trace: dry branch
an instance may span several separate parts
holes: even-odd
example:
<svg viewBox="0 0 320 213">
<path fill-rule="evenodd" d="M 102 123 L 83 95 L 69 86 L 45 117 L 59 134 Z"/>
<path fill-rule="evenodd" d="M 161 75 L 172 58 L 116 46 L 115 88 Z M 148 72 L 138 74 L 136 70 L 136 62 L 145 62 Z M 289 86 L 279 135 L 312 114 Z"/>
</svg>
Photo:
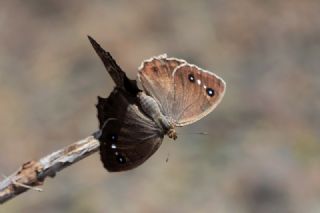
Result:
<svg viewBox="0 0 320 213">
<path fill-rule="evenodd" d="M 57 172 L 90 155 L 98 150 L 99 146 L 99 142 L 96 138 L 100 133 L 98 132 L 84 139 L 74 143 L 66 147 L 52 153 L 42 158 L 38 161 L 30 161 L 23 164 L 19 170 L 11 175 L 0 182 L 0 204 L 1 204 L 30 189 L 34 189 L 38 191 L 40 189 L 35 187 L 42 185 L 46 177 L 54 177 Z"/>
</svg>

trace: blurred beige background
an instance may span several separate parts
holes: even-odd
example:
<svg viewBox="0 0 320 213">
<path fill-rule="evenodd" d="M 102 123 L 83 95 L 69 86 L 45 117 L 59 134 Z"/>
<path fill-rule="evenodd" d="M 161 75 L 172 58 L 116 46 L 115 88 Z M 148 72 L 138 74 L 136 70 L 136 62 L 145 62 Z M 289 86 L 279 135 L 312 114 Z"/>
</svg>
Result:
<svg viewBox="0 0 320 213">
<path fill-rule="evenodd" d="M 28 192 L 0 207 L 0 212 L 157 212 L 279 213 L 320 212 L 320 111 L 320 1 L 285 0 L 191 1 L 101 1 L 12 0 L 0 2 L 0 174 L 8 175 L 24 162 L 31 159 L 36 159 L 93 133 L 97 128 L 95 105 L 97 95 L 107 96 L 113 88 L 113 83 L 86 38 L 88 33 L 111 52 L 121 66 L 134 79 L 138 67 L 143 59 L 166 52 L 170 56 L 182 58 L 214 72 L 225 79 L 228 87 L 225 98 L 215 111 L 198 123 L 179 129 L 179 140 L 174 142 L 166 138 L 158 152 L 142 166 L 134 170 L 122 173 L 106 173 L 96 154 L 59 173 L 54 179 L 49 179 L 43 187 L 44 193 Z M 209 132 L 209 135 L 198 135 L 193 132 Z"/>
</svg>

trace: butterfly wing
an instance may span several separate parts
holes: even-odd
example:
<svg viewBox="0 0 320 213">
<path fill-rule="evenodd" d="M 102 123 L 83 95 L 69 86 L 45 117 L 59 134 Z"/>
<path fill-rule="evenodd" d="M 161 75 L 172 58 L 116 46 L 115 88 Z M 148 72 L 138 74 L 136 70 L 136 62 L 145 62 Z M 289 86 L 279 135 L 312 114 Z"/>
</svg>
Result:
<svg viewBox="0 0 320 213">
<path fill-rule="evenodd" d="M 100 58 L 104 65 L 106 69 L 112 78 L 115 83 L 117 87 L 121 88 L 126 91 L 132 94 L 133 95 L 135 95 L 140 91 L 137 86 L 135 80 L 130 80 L 126 75 L 126 74 L 120 67 L 113 58 L 110 53 L 104 50 L 92 37 L 88 36 L 88 38 L 95 51 Z"/>
<path fill-rule="evenodd" d="M 171 115 L 176 122 L 176 126 L 182 126 L 193 123 L 202 118 L 208 114 L 219 104 L 223 97 L 225 93 L 226 86 L 225 82 L 221 78 L 214 74 L 208 71 L 203 70 L 195 65 L 185 64 L 177 67 L 173 73 L 174 85 L 174 102 L 172 106 Z"/>
<path fill-rule="evenodd" d="M 105 168 L 109 171 L 122 171 L 132 169 L 140 165 L 152 155 L 160 146 L 163 138 L 164 133 L 155 124 L 150 118 L 143 114 L 137 105 L 135 98 L 127 95 L 121 90 L 116 88 L 107 99 L 101 98 L 100 97 L 97 105 L 98 113 L 98 117 L 100 124 L 101 134 L 99 138 L 100 142 L 100 155 Z"/>
<path fill-rule="evenodd" d="M 146 92 L 157 100 L 165 115 L 172 119 L 176 126 L 183 126 L 194 122 L 200 119 L 212 111 L 218 104 L 224 95 L 226 86 L 224 81 L 216 75 L 210 72 L 204 70 L 194 65 L 189 64 L 184 60 L 172 58 L 167 58 L 163 55 L 143 62 L 139 69 L 138 78 L 141 83 L 143 88 Z"/>
<path fill-rule="evenodd" d="M 173 101 L 174 101 L 174 79 L 172 78 L 172 74 L 176 67 L 182 64 L 186 64 L 186 61 L 180 59 L 172 58 L 167 58 L 166 54 L 165 54 L 143 61 L 140 67 L 139 66 L 138 78 L 145 92 L 156 99 L 164 115 L 170 115 Z"/>
<path fill-rule="evenodd" d="M 99 137 L 100 145 L 100 156 L 105 168 L 110 171 L 122 171 L 132 169 L 143 163 L 146 160 L 156 151 L 161 144 L 164 135 L 163 130 L 156 126 L 155 122 L 153 121 L 140 110 L 138 106 L 137 95 L 140 91 L 137 86 L 135 80 L 130 80 L 112 57 L 110 53 L 106 51 L 92 38 L 89 35 L 88 37 L 94 49 L 102 61 L 106 69 L 112 78 L 116 85 L 116 87 L 108 98 L 102 98 L 98 97 L 98 102 L 97 106 L 100 131 L 101 133 Z"/>
</svg>

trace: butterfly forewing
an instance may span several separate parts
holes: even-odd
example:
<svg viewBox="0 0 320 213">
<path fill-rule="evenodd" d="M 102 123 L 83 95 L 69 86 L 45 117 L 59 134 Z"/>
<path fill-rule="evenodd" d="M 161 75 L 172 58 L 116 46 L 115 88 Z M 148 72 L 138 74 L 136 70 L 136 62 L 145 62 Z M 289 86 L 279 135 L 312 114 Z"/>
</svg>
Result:
<svg viewBox="0 0 320 213">
<path fill-rule="evenodd" d="M 186 64 L 180 66 L 175 70 L 173 74 L 174 84 L 174 99 L 171 110 L 171 115 L 175 121 L 177 126 L 183 126 L 194 122 L 202 118 L 212 111 L 218 104 L 221 100 L 224 95 L 225 91 L 225 84 L 223 80 L 216 75 L 210 72 L 201 69 L 194 65 Z"/>
</svg>

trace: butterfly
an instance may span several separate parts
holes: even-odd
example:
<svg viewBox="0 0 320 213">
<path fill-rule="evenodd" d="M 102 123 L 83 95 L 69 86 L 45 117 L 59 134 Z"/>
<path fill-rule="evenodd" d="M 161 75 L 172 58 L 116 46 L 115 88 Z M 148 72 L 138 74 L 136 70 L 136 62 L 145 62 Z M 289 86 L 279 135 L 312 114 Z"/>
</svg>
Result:
<svg viewBox="0 0 320 213">
<path fill-rule="evenodd" d="M 97 110 L 100 132 L 99 138 L 100 144 L 100 156 L 104 166 L 108 171 L 112 172 L 129 170 L 135 168 L 144 162 L 158 149 L 162 142 L 165 135 L 173 139 L 177 139 L 176 127 L 181 127 L 195 122 L 207 115 L 219 104 L 225 93 L 226 85 L 223 79 L 212 73 L 202 69 L 181 59 L 174 58 L 170 58 L 165 54 L 154 57 L 144 61 L 138 69 L 137 81 L 129 79 L 113 58 L 110 53 L 104 50 L 92 37 L 88 37 L 95 51 L 102 61 L 106 69 L 115 83 L 115 87 L 111 93 L 107 98 L 98 97 Z M 142 88 L 143 89 L 139 89 L 138 82 Z"/>
</svg>

